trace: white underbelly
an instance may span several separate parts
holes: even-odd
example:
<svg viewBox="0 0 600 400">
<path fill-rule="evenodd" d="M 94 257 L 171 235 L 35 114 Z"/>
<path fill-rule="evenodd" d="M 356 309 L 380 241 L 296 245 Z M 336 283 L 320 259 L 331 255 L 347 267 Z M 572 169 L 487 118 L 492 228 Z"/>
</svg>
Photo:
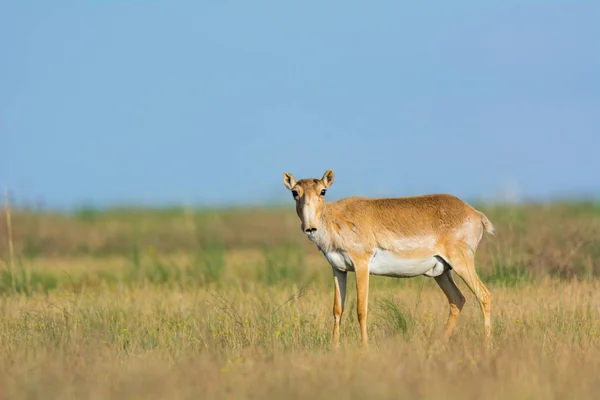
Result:
<svg viewBox="0 0 600 400">
<path fill-rule="evenodd" d="M 354 267 L 353 263 L 351 259 L 347 253 L 343 251 L 335 251 L 331 252 L 322 252 L 331 266 L 341 271 L 354 271 Z"/>
<path fill-rule="evenodd" d="M 394 253 L 386 250 L 376 249 L 371 258 L 369 264 L 369 273 L 373 275 L 393 277 L 414 277 L 422 275 L 433 277 L 441 275 L 444 271 L 444 264 L 435 256 L 422 259 L 408 259 L 399 257 Z"/>
</svg>

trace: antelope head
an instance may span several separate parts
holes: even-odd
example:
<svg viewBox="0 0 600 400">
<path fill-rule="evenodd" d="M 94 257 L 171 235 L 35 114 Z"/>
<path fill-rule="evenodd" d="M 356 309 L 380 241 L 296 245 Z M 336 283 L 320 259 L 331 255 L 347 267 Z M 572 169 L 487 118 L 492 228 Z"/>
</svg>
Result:
<svg viewBox="0 0 600 400">
<path fill-rule="evenodd" d="M 301 223 L 301 228 L 309 237 L 313 237 L 321 226 L 321 222 L 325 206 L 325 195 L 328 188 L 333 184 L 334 178 L 334 172 L 331 170 L 327 170 L 321 179 L 317 179 L 309 178 L 296 181 L 292 174 L 285 172 L 283 178 L 285 187 L 291 191 L 296 204 L 296 211 Z"/>
</svg>

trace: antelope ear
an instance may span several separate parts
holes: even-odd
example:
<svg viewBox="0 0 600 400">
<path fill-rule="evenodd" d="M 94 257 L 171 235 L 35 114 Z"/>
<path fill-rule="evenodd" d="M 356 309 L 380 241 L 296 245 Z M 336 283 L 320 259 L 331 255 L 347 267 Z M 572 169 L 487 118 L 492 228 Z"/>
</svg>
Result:
<svg viewBox="0 0 600 400">
<path fill-rule="evenodd" d="M 285 172 L 283 175 L 283 181 L 286 188 L 290 190 L 296 185 L 296 181 L 292 174 Z"/>
<path fill-rule="evenodd" d="M 330 169 L 325 172 L 322 178 L 322 180 L 325 186 L 328 188 L 333 184 L 334 180 L 334 174 L 333 170 Z"/>
</svg>

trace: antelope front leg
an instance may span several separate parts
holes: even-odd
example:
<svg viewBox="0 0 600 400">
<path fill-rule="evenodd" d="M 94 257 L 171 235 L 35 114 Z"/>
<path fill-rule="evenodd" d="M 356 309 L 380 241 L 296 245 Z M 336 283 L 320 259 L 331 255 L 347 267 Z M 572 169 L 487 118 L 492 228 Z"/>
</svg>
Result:
<svg viewBox="0 0 600 400">
<path fill-rule="evenodd" d="M 346 293 L 346 282 L 347 272 L 337 270 L 336 268 L 332 268 L 334 277 L 334 297 L 333 314 L 334 318 L 333 337 L 333 347 L 338 349 L 339 345 L 339 333 L 342 315 L 344 310 L 345 297 Z"/>
<path fill-rule="evenodd" d="M 355 263 L 357 294 L 357 313 L 361 331 L 361 342 L 364 349 L 368 346 L 367 323 L 368 302 L 369 280 L 369 275 L 368 264 L 365 262 Z"/>
</svg>

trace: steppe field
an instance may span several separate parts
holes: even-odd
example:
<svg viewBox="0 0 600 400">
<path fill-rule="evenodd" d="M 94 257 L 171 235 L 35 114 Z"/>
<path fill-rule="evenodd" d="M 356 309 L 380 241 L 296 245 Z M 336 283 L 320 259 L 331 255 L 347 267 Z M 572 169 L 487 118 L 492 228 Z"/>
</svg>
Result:
<svg viewBox="0 0 600 400">
<path fill-rule="evenodd" d="M 371 347 L 361 352 L 354 275 L 349 273 L 348 292 L 341 331 L 341 349 L 331 350 L 333 288 L 331 267 L 302 233 L 290 200 L 289 208 L 227 210 L 147 209 L 81 210 L 66 214 L 12 208 L 10 236 L 4 211 L 0 217 L 0 398 L 5 399 L 263 399 L 575 399 L 600 398 L 600 205 L 592 202 L 495 206 L 474 204 L 495 223 L 496 236 L 485 235 L 475 257 L 479 274 L 492 293 L 493 337 L 491 349 L 483 347 L 481 313 L 474 296 L 457 276 L 455 280 L 468 299 L 452 339 L 446 347 L 438 344 L 449 309 L 447 300 L 432 278 L 396 279 L 371 276 L 368 324 Z"/>
</svg>

